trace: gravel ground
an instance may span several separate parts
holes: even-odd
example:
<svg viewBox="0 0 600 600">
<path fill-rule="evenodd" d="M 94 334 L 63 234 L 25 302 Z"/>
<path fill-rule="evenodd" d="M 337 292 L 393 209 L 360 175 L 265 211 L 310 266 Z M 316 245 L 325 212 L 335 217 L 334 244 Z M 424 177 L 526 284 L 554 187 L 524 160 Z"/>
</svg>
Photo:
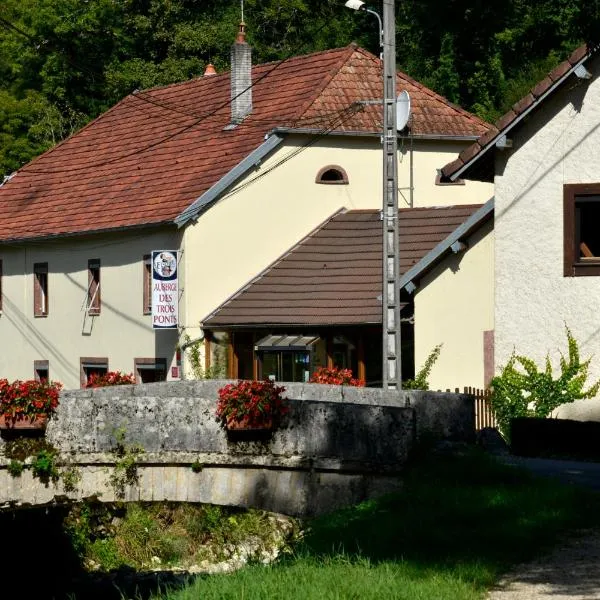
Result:
<svg viewBox="0 0 600 600">
<path fill-rule="evenodd" d="M 591 530 L 580 533 L 558 547 L 549 555 L 540 558 L 532 562 L 521 565 L 506 575 L 488 595 L 488 600 L 600 600 L 600 530 Z"/>
</svg>

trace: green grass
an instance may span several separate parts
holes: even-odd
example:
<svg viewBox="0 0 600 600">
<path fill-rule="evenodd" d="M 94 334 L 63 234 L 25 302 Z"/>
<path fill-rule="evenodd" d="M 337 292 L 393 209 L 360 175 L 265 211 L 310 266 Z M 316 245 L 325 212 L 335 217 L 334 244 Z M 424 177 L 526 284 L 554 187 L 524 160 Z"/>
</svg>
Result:
<svg viewBox="0 0 600 600">
<path fill-rule="evenodd" d="M 314 520 L 294 555 L 270 566 L 254 565 L 229 575 L 201 576 L 189 588 L 164 593 L 162 600 L 267 599 L 340 599 L 473 600 L 483 598 L 485 592 L 507 568 L 549 549 L 561 536 L 578 527 L 597 526 L 600 520 L 600 495 L 536 478 L 518 469 L 499 465 L 486 456 L 474 452 L 462 457 L 430 458 L 410 468 L 403 492 L 372 501 Z"/>
</svg>

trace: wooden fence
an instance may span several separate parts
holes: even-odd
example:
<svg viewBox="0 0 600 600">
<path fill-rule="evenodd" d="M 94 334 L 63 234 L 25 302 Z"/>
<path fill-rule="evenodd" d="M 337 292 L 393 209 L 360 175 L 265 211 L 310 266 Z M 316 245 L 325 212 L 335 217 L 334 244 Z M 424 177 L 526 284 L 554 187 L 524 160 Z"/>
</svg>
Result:
<svg viewBox="0 0 600 600">
<path fill-rule="evenodd" d="M 488 389 L 484 390 L 471 387 L 464 387 L 463 393 L 474 396 L 475 406 L 475 427 L 477 431 L 486 427 L 496 427 L 497 425 L 490 403 L 491 390 Z M 460 393 L 460 388 L 455 388 L 454 393 Z M 449 392 L 452 390 L 448 389 L 445 391 Z"/>
</svg>

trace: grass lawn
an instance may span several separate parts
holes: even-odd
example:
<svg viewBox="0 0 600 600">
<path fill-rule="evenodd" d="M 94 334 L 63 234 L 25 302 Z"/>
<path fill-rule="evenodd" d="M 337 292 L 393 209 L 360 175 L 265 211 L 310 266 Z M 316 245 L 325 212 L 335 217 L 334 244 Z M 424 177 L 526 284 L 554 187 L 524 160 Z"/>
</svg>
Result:
<svg viewBox="0 0 600 600">
<path fill-rule="evenodd" d="M 188 588 L 166 592 L 161 600 L 266 599 L 340 599 L 473 600 L 483 598 L 485 591 L 506 569 L 547 549 L 562 535 L 575 528 L 600 525 L 600 495 L 532 477 L 523 471 L 497 464 L 489 457 L 474 451 L 460 457 L 432 457 L 414 464 L 407 473 L 404 491 L 319 518 L 309 523 L 305 539 L 293 554 L 270 566 L 253 565 L 229 575 L 199 576 Z"/>
</svg>

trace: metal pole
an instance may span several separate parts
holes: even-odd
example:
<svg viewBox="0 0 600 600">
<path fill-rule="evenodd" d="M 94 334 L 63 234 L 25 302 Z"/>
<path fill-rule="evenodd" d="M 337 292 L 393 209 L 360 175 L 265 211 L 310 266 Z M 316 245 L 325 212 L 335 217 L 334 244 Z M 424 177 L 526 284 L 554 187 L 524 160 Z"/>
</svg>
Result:
<svg viewBox="0 0 600 600">
<path fill-rule="evenodd" d="M 383 208 L 382 212 L 383 230 L 383 288 L 382 292 L 383 316 L 383 389 L 402 389 L 401 372 L 400 290 L 399 285 L 399 255 L 397 141 L 396 88 L 395 14 L 394 0 L 383 0 L 383 61 L 384 83 L 383 124 Z"/>
</svg>

